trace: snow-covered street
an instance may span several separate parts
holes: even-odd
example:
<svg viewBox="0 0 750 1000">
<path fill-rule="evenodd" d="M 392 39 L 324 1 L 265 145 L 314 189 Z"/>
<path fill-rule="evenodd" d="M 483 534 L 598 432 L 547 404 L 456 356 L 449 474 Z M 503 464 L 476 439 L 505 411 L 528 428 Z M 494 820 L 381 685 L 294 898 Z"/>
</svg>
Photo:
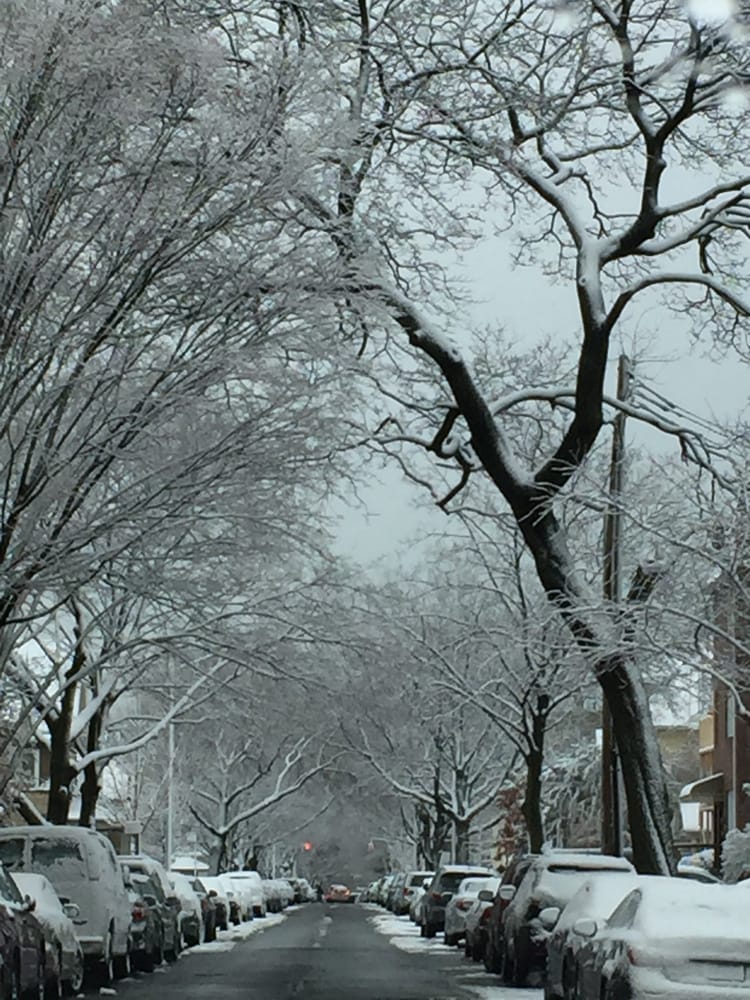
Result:
<svg viewBox="0 0 750 1000">
<path fill-rule="evenodd" d="M 452 959 L 456 969 L 457 980 L 474 996 L 483 1000 L 542 1000 L 543 993 L 542 989 L 519 989 L 497 985 L 497 977 L 487 974 L 482 967 L 464 958 L 462 949 L 446 946 L 440 938 L 430 940 L 420 937 L 419 928 L 404 916 L 396 916 L 373 904 L 363 904 L 363 909 L 369 910 L 369 920 L 378 932 L 388 938 L 390 944 L 402 951 L 412 954 L 429 955 Z"/>
</svg>

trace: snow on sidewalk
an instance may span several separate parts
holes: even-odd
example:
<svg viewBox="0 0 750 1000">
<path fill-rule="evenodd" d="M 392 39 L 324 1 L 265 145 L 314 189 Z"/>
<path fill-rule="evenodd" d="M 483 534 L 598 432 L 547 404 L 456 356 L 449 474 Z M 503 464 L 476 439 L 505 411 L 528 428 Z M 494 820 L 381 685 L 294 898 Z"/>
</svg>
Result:
<svg viewBox="0 0 750 1000">
<path fill-rule="evenodd" d="M 397 917 L 389 913 L 385 913 L 374 904 L 366 907 L 373 910 L 373 914 L 369 919 L 377 931 L 388 937 L 391 944 L 403 951 L 410 953 L 435 953 L 445 956 L 455 956 L 458 961 L 461 953 L 454 947 L 445 946 L 441 938 L 429 939 L 421 938 L 419 928 L 404 917 Z M 486 979 L 488 975 L 478 967 L 466 962 L 466 974 L 461 976 L 464 986 L 474 994 L 478 1000 L 543 1000 L 543 990 L 535 988 L 524 989 L 499 985 L 472 984 L 471 979 Z"/>
<path fill-rule="evenodd" d="M 291 907 L 285 913 L 275 914 L 270 914 L 263 918 L 257 918 L 229 928 L 227 931 L 218 931 L 216 941 L 203 943 L 183 950 L 180 955 L 202 954 L 214 952 L 225 952 L 230 951 L 239 943 L 254 935 L 279 924 L 285 920 Z"/>
</svg>

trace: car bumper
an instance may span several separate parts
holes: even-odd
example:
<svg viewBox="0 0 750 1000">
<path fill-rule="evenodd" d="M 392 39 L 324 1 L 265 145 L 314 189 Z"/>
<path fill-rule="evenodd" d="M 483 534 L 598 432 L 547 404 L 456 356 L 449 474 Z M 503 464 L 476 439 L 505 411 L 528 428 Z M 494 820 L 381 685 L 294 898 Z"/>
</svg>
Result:
<svg viewBox="0 0 750 1000">
<path fill-rule="evenodd" d="M 87 961 L 92 960 L 97 960 L 102 958 L 104 953 L 104 939 L 100 936 L 85 936 L 78 938 L 84 957 Z"/>
<path fill-rule="evenodd" d="M 669 979 L 658 969 L 640 968 L 632 967 L 630 977 L 634 994 L 645 1000 L 750 1000 L 750 984 L 737 982 L 732 983 L 714 980 L 700 984 L 683 982 Z"/>
</svg>

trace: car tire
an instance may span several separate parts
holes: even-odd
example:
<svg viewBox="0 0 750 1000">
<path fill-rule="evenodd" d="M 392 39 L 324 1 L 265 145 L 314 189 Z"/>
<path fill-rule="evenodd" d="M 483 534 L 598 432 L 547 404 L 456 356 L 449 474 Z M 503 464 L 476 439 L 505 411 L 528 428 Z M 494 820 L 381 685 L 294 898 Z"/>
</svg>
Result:
<svg viewBox="0 0 750 1000">
<path fill-rule="evenodd" d="M 426 937 L 426 933 L 424 924 L 420 924 L 419 927 L 420 931 L 420 935 L 421 939 Z"/>
<path fill-rule="evenodd" d="M 425 934 L 424 936 L 429 939 L 435 938 L 437 931 L 437 927 L 430 922 L 426 922 L 424 926 Z"/>
<path fill-rule="evenodd" d="M 122 955 L 113 957 L 113 966 L 114 978 L 118 979 L 123 979 L 127 978 L 131 975 L 132 971 L 131 953 L 129 949 Z"/>
<path fill-rule="evenodd" d="M 474 962 L 479 962 L 483 960 L 484 954 L 482 946 L 480 941 L 476 941 L 472 944 L 471 953 L 471 957 Z"/>
<path fill-rule="evenodd" d="M 74 966 L 70 980 L 63 981 L 63 994 L 66 996 L 76 996 L 82 991 L 84 978 L 84 968 L 83 957 L 79 950 L 77 953 Z"/>
<path fill-rule="evenodd" d="M 469 939 L 467 935 L 464 941 L 464 955 L 467 959 L 472 957 L 472 946 Z"/>
<path fill-rule="evenodd" d="M 62 951 L 58 948 L 58 956 L 57 967 L 58 971 L 56 976 L 45 979 L 44 996 L 45 1000 L 61 1000 L 64 994 L 61 976 L 62 964 Z"/>
<path fill-rule="evenodd" d="M 497 956 L 496 951 L 489 937 L 484 950 L 483 962 L 485 970 L 496 975 L 501 975 L 503 970 L 503 963 L 501 957 Z"/>
</svg>

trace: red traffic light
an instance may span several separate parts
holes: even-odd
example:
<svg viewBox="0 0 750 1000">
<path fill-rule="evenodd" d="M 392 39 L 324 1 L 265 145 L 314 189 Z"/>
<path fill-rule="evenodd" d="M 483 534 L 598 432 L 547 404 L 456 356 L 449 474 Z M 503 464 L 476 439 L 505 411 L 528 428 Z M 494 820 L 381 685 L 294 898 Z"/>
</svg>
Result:
<svg viewBox="0 0 750 1000">
<path fill-rule="evenodd" d="M 305 841 L 302 846 L 303 846 L 304 851 L 308 852 L 312 850 L 313 846 L 313 844 L 309 841 Z"/>
</svg>

